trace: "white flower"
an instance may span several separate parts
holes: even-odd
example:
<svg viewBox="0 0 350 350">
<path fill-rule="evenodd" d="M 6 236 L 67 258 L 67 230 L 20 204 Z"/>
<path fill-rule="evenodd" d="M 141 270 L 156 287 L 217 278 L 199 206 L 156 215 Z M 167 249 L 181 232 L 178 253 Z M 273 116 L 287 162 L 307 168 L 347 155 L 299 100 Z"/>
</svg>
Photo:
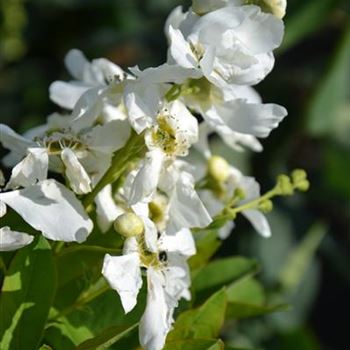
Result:
<svg viewBox="0 0 350 350">
<path fill-rule="evenodd" d="M 130 134 L 130 127 L 126 121 L 114 120 L 102 125 L 83 125 L 77 126 L 76 122 L 70 117 L 54 114 L 48 118 L 47 124 L 37 128 L 31 133 L 27 133 L 28 139 L 17 134 L 6 125 L 0 124 L 1 139 L 0 140 L 4 147 L 11 150 L 10 154 L 5 158 L 7 165 L 14 165 L 19 160 L 25 157 L 22 161 L 13 168 L 11 179 L 7 187 L 12 188 L 20 186 L 25 187 L 47 177 L 48 166 L 51 171 L 63 173 L 67 176 L 73 191 L 78 194 L 88 193 L 109 167 L 113 152 L 124 146 Z"/>
<path fill-rule="evenodd" d="M 191 299 L 189 290 L 190 282 L 189 270 L 186 262 L 187 258 L 195 253 L 195 247 L 192 235 L 189 230 L 181 230 L 172 236 L 162 235 L 158 241 L 158 249 L 151 258 L 145 257 L 135 237 L 127 239 L 125 243 L 123 256 L 115 257 L 106 254 L 102 272 L 112 288 L 116 290 L 120 296 L 125 313 L 132 311 L 137 301 L 137 295 L 142 285 L 141 272 L 140 266 L 147 267 L 147 302 L 145 311 L 140 321 L 139 332 L 141 346 L 148 350 L 162 350 L 167 334 L 170 330 L 173 322 L 173 312 L 180 298 Z"/>
<path fill-rule="evenodd" d="M 121 81 L 125 79 L 127 75 L 121 68 L 108 60 L 103 58 L 95 59 L 90 63 L 81 51 L 76 49 L 73 49 L 68 52 L 65 58 L 65 64 L 69 72 L 75 80 L 69 82 L 57 81 L 51 84 L 50 89 L 50 97 L 53 102 L 64 108 L 72 110 L 82 95 L 91 88 L 104 88 L 110 83 L 116 81 Z"/>
<path fill-rule="evenodd" d="M 54 180 L 45 180 L 33 185 L 29 186 L 24 189 L 0 193 L 0 200 L 17 212 L 27 223 L 37 230 L 41 231 L 45 237 L 54 240 L 59 240 L 69 242 L 73 241 L 82 242 L 85 240 L 92 230 L 93 224 L 85 212 L 82 205 L 70 190 Z"/>
<path fill-rule="evenodd" d="M 236 6 L 230 2 L 225 6 L 200 17 L 195 15 L 184 17 L 183 22 L 177 20 L 174 25 L 178 27 L 168 26 L 168 37 L 170 38 L 169 61 L 174 62 L 187 69 L 191 68 L 200 70 L 205 77 L 214 84 L 220 87 L 230 84 L 254 85 L 263 79 L 272 69 L 274 62 L 272 51 L 280 45 L 283 34 L 283 22 L 273 15 L 262 13 L 259 7 L 251 5 L 247 6 Z"/>
</svg>

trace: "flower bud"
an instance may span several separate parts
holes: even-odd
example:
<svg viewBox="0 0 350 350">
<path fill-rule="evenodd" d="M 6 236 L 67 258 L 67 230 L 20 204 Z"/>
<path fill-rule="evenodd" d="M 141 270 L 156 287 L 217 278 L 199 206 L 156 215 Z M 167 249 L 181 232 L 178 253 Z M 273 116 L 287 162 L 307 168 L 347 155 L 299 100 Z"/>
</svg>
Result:
<svg viewBox="0 0 350 350">
<path fill-rule="evenodd" d="M 212 156 L 208 161 L 208 171 L 209 175 L 217 181 L 222 182 L 226 181 L 229 175 L 229 165 L 225 159 L 219 156 Z"/>
<path fill-rule="evenodd" d="M 239 199 L 240 200 L 244 200 L 246 196 L 246 194 L 244 190 L 241 188 L 239 187 L 235 189 L 234 192 L 234 197 Z"/>
<path fill-rule="evenodd" d="M 304 192 L 308 190 L 310 186 L 310 184 L 308 180 L 307 179 L 307 173 L 302 169 L 297 169 L 292 172 L 292 179 L 294 187 L 299 190 Z"/>
<path fill-rule="evenodd" d="M 277 179 L 277 183 L 280 195 L 292 195 L 294 191 L 293 186 L 290 179 L 287 175 L 279 175 Z"/>
<path fill-rule="evenodd" d="M 271 13 L 277 17 L 278 18 L 282 19 L 285 15 L 286 11 L 287 1 L 285 0 L 245 0 L 246 5 L 247 4 L 251 4 L 255 5 L 260 6 L 262 11 Z"/>
<path fill-rule="evenodd" d="M 269 199 L 262 201 L 259 205 L 259 210 L 265 213 L 268 213 L 272 211 L 273 209 L 273 202 L 270 200 Z"/>
<path fill-rule="evenodd" d="M 143 233 L 144 227 L 143 221 L 135 214 L 131 212 L 128 212 L 121 215 L 116 219 L 114 223 L 114 227 L 115 231 L 119 233 L 121 235 L 127 238 L 134 236 L 137 236 Z"/>
</svg>

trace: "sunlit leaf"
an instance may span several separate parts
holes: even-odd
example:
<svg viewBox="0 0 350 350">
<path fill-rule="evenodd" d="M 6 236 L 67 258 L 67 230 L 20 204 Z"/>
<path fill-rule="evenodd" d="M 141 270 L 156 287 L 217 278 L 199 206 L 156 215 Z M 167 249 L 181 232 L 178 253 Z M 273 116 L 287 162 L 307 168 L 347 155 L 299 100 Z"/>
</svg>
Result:
<svg viewBox="0 0 350 350">
<path fill-rule="evenodd" d="M 127 328 L 119 326 L 110 327 L 105 330 L 95 337 L 86 341 L 78 346 L 75 350 L 100 350 L 107 349 L 114 344 L 131 332 L 136 329 L 138 324 L 134 324 L 133 326 Z"/>
<path fill-rule="evenodd" d="M 212 339 L 214 340 L 200 339 L 187 339 L 189 340 L 171 341 L 167 342 L 163 350 L 225 350 L 223 342 L 220 340 Z"/>
<path fill-rule="evenodd" d="M 0 301 L 0 346 L 1 350 L 20 350 L 24 349 L 29 350 L 37 350 L 41 340 L 49 310 L 52 304 L 56 285 L 56 272 L 50 246 L 43 236 L 39 236 L 35 242 L 29 246 L 18 251 L 11 263 L 3 284 Z"/>
<path fill-rule="evenodd" d="M 175 323 L 174 328 L 169 334 L 167 339 L 170 341 L 185 339 L 208 338 L 213 338 L 217 337 L 224 321 L 225 314 L 227 303 L 227 298 L 225 289 L 222 289 L 206 300 L 206 302 L 198 308 L 186 311 L 179 315 L 179 316 Z"/>
</svg>

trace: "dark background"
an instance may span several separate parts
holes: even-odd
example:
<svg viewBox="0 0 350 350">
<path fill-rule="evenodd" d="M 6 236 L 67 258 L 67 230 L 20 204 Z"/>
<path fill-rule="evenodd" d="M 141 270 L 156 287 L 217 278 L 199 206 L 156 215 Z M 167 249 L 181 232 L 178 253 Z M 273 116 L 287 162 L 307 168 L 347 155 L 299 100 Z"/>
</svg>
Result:
<svg viewBox="0 0 350 350">
<path fill-rule="evenodd" d="M 349 349 L 350 311 L 349 303 L 350 291 L 350 86 L 350 47 L 349 2 L 338 0 L 290 0 L 286 19 L 286 34 L 284 44 L 276 53 L 276 66 L 272 73 L 257 88 L 265 101 L 278 103 L 288 108 L 289 116 L 267 140 L 263 140 L 264 152 L 259 154 L 236 154 L 214 141 L 216 151 L 224 154 L 245 171 L 257 177 L 264 191 L 273 186 L 275 175 L 302 167 L 308 172 L 311 183 L 310 192 L 278 201 L 274 211 L 269 217 L 273 231 L 273 238 L 266 240 L 259 238 L 242 218 L 238 220 L 238 227 L 219 253 L 221 255 L 244 254 L 258 258 L 262 263 L 263 269 L 259 276 L 271 293 L 293 304 L 293 309 L 289 312 L 245 322 L 227 327 L 223 335 L 231 344 L 281 350 L 314 350 L 318 349 L 337 350 Z M 170 0 L 1 0 L 0 7 L 0 119 L 20 132 L 43 122 L 48 114 L 58 109 L 48 99 L 48 87 L 55 79 L 69 79 L 63 64 L 64 55 L 70 48 L 80 48 L 89 58 L 106 57 L 125 68 L 137 64 L 141 67 L 153 66 L 164 62 L 167 48 L 162 26 L 170 10 L 180 4 L 188 6 L 189 1 Z M 288 257 L 296 251 L 304 251 L 305 267 L 298 272 L 298 278 L 288 290 L 281 291 L 282 267 L 291 265 Z M 315 231 L 325 234 L 320 244 L 314 243 L 313 249 L 306 250 L 306 238 L 312 236 Z"/>
</svg>

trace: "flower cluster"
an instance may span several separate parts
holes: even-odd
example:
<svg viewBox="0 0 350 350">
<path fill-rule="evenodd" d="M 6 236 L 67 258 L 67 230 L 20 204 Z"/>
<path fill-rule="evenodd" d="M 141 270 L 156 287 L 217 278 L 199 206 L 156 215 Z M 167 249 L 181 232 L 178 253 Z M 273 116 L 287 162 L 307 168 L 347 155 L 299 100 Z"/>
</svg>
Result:
<svg viewBox="0 0 350 350">
<path fill-rule="evenodd" d="M 282 42 L 285 1 L 194 0 L 192 8 L 185 12 L 179 6 L 170 15 L 164 28 L 169 44 L 167 60 L 163 65 L 142 70 L 135 66 L 127 72 L 104 58 L 89 62 L 80 50 L 70 50 L 65 59 L 65 64 L 72 77 L 71 82 L 57 81 L 50 86 L 50 99 L 65 111 L 49 115 L 46 123 L 20 135 L 1 123 L 1 143 L 9 152 L 2 162 L 13 169 L 9 179 L 1 184 L 0 201 L 1 216 L 5 215 L 7 206 L 17 212 L 28 224 L 51 240 L 67 242 L 84 242 L 93 229 L 93 223 L 88 214 L 94 209 L 101 233 L 113 228 L 124 238 L 123 255 L 117 256 L 105 255 L 102 273 L 110 285 L 119 295 L 126 314 L 133 309 L 145 275 L 147 283 L 147 305 L 139 324 L 140 345 L 149 350 L 161 350 L 172 326 L 174 310 L 181 298 L 190 299 L 190 277 L 187 259 L 197 253 L 192 231 L 202 228 L 217 226 L 220 238 L 226 238 L 234 226 L 233 219 L 241 212 L 263 236 L 270 236 L 270 227 L 263 213 L 272 209 L 272 196 L 291 194 L 294 189 L 307 190 L 308 184 L 303 171 L 296 171 L 291 178 L 282 175 L 274 189 L 262 196 L 256 179 L 244 175 L 224 159 L 211 153 L 209 136 L 215 132 L 229 146 L 236 150 L 247 148 L 259 152 L 263 149 L 257 138 L 266 138 L 287 114 L 285 108 L 275 104 L 264 104 L 252 86 L 264 79 L 274 66 L 274 51 Z M 33 236 L 2 226 L 0 234 L 0 250 L 13 250 L 32 243 Z M 193 149 L 201 156 L 197 160 L 202 166 L 195 166 L 186 158 Z"/>
</svg>

